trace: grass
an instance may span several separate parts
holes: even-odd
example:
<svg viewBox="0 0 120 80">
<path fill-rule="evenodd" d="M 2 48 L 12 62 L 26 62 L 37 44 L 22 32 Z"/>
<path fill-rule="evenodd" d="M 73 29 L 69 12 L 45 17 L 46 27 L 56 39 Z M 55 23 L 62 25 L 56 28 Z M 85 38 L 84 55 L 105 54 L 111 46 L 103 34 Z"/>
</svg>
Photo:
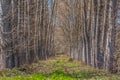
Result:
<svg viewBox="0 0 120 80">
<path fill-rule="evenodd" d="M 15 68 L 11 70 L 9 69 L 7 69 L 0 71 L 0 80 L 120 80 L 120 75 L 116 74 L 112 74 L 104 71 L 102 70 L 95 69 L 89 66 L 87 66 L 81 62 L 79 61 L 74 60 L 70 60 L 70 58 L 68 56 L 64 55 L 58 55 L 54 57 L 52 57 L 48 60 L 46 61 L 39 61 L 35 63 L 34 63 L 31 65 L 26 65 L 22 66 L 19 68 Z"/>
</svg>

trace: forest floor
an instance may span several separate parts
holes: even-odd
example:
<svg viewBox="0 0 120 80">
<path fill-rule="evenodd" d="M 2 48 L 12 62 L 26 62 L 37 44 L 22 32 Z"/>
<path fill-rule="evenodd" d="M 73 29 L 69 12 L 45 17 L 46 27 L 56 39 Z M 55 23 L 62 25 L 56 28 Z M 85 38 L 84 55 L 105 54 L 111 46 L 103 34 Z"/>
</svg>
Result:
<svg viewBox="0 0 120 80">
<path fill-rule="evenodd" d="M 39 61 L 35 63 L 34 63 L 31 65 L 25 65 L 19 68 L 15 68 L 11 70 L 9 69 L 7 69 L 0 71 L 0 80 L 120 80 L 120 75 L 118 74 L 113 74 L 106 72 L 102 70 L 95 69 L 89 66 L 87 66 L 81 62 L 79 61 L 73 60 L 66 55 L 62 54 L 63 55 L 56 55 L 55 57 L 51 57 L 49 60 L 43 61 Z"/>
</svg>

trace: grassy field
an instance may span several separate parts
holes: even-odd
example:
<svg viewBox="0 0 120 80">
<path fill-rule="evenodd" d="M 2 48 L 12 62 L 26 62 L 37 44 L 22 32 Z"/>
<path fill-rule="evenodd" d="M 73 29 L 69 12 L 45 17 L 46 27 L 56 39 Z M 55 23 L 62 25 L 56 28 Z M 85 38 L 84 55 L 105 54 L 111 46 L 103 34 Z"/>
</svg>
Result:
<svg viewBox="0 0 120 80">
<path fill-rule="evenodd" d="M 31 65 L 25 65 L 19 68 L 15 68 L 11 70 L 9 69 L 7 69 L 0 71 L 0 80 L 120 80 L 120 75 L 118 74 L 113 74 L 106 72 L 102 70 L 95 69 L 89 66 L 87 66 L 81 62 L 80 61 L 76 61 L 69 58 L 68 56 L 64 55 L 58 55 L 54 57 L 52 57 L 48 60 L 46 61 L 39 61 Z"/>
</svg>

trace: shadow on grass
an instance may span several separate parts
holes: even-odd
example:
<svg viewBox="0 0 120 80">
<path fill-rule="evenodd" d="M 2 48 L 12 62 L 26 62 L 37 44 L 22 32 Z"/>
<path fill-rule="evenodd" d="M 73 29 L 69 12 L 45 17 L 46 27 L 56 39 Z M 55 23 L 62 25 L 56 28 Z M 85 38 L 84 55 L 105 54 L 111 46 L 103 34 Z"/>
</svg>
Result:
<svg viewBox="0 0 120 80">
<path fill-rule="evenodd" d="M 82 71 L 75 73 L 71 74 L 74 78 L 81 79 L 90 79 L 94 77 L 101 77 L 110 76 L 108 74 L 101 72 L 97 71 L 99 72 L 95 71 Z"/>
<path fill-rule="evenodd" d="M 56 70 L 48 74 L 46 74 L 46 77 L 50 77 L 48 78 L 55 80 L 53 79 L 57 80 L 57 79 L 61 80 L 60 78 L 64 78 L 62 80 L 65 80 L 68 78 L 71 80 L 71 79 L 75 80 L 82 79 L 88 79 L 99 76 L 99 77 L 102 76 L 108 76 L 104 73 L 103 73 L 95 71 L 91 72 L 90 71 L 86 72 L 88 71 L 83 71 L 75 73 L 68 73 L 61 70 Z"/>
<path fill-rule="evenodd" d="M 76 78 L 70 74 L 67 73 L 61 70 L 56 70 L 47 75 L 47 77 L 49 77 L 51 79 L 56 79 L 54 80 L 62 78 L 61 79 L 61 80 L 71 79 L 69 80 L 74 79 Z M 66 78 L 67 79 L 65 79 L 65 78 Z"/>
</svg>

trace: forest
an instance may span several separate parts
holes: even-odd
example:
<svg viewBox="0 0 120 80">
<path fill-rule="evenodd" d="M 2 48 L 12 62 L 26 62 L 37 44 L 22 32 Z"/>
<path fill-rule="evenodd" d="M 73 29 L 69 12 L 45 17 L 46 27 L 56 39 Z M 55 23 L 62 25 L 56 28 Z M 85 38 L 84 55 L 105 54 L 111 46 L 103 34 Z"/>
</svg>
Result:
<svg viewBox="0 0 120 80">
<path fill-rule="evenodd" d="M 24 78 L 24 80 L 120 80 L 120 22 L 120 0 L 0 0 L 0 80 L 23 80 L 22 77 L 21 78 L 13 76 L 13 73 L 17 76 L 22 76 L 21 74 L 26 75 L 30 74 L 33 78 L 29 79 L 30 76 Z M 65 77 L 62 79 L 61 77 L 53 79 L 46 78 L 45 75 L 52 75 L 56 75 L 56 78 L 60 73 L 62 69 L 63 73 L 61 75 L 65 76 L 69 77 L 68 79 Z M 94 73 L 97 77 L 102 76 L 96 73 L 98 73 L 107 78 L 95 78 Z M 82 77 L 75 77 L 83 72 Z M 49 70 L 54 70 L 54 73 L 52 74 Z M 14 79 L 9 79 L 10 76 L 14 77 Z M 80 71 L 79 74 L 75 71 Z M 49 66 L 53 66 L 53 69 Z M 38 72 L 42 70 L 44 72 Z M 16 75 L 17 72 L 20 75 Z M 115 77 L 117 78 L 112 78 L 111 76 Z M 82 69 L 86 71 L 81 71 Z M 50 61 L 53 60 L 53 62 Z"/>
</svg>

